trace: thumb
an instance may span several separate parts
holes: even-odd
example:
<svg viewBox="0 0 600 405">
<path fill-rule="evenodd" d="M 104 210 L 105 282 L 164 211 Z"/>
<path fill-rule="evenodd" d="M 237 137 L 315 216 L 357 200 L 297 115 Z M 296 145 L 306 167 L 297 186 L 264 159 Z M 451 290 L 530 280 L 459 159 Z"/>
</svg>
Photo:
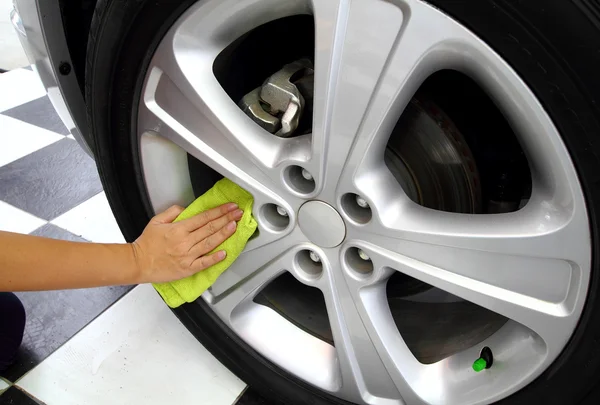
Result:
<svg viewBox="0 0 600 405">
<path fill-rule="evenodd" d="M 152 220 L 152 222 L 160 224 L 172 223 L 184 210 L 183 206 L 174 205 L 169 208 L 163 212 L 155 216 Z"/>
</svg>

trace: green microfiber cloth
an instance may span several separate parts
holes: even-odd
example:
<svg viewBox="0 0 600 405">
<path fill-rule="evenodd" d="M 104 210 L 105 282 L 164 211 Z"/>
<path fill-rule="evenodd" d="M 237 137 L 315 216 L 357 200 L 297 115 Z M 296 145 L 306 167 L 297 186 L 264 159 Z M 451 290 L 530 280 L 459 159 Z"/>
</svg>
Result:
<svg viewBox="0 0 600 405">
<path fill-rule="evenodd" d="M 213 187 L 193 202 L 176 218 L 174 222 L 186 219 L 205 211 L 230 202 L 236 203 L 244 212 L 242 217 L 237 226 L 236 233 L 212 251 L 224 250 L 228 253 L 224 260 L 209 268 L 184 279 L 166 283 L 154 284 L 155 288 L 160 294 L 169 307 L 175 308 L 186 302 L 193 302 L 216 281 L 219 276 L 236 260 L 243 250 L 247 242 L 257 228 L 257 224 L 252 215 L 253 199 L 252 195 L 228 179 L 224 178 L 216 183 Z"/>
</svg>

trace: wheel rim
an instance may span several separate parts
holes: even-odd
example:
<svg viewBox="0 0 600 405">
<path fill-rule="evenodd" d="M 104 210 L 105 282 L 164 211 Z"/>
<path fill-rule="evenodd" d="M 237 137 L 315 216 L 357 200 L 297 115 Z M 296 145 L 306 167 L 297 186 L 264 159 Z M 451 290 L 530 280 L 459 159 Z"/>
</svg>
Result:
<svg viewBox="0 0 600 405">
<path fill-rule="evenodd" d="M 505 61 L 467 29 L 433 7 L 416 0 L 386 2 L 375 0 L 347 1 L 209 0 L 198 2 L 179 19 L 159 45 L 147 71 L 137 116 L 142 166 L 149 200 L 157 212 L 175 203 L 185 205 L 194 199 L 186 157 L 188 153 L 251 192 L 255 199 L 254 214 L 260 230 L 241 256 L 202 297 L 221 319 L 249 345 L 283 369 L 334 396 L 360 404 L 490 403 L 513 393 L 536 378 L 557 358 L 575 329 L 586 298 L 591 262 L 590 234 L 583 193 L 570 157 L 553 123 L 529 89 Z M 517 212 L 493 215 L 464 215 L 427 209 L 409 199 L 384 163 L 384 149 L 397 119 L 423 81 L 434 72 L 450 68 L 467 74 L 482 86 L 506 116 L 529 160 L 533 189 L 527 205 Z M 227 95 L 213 74 L 213 63 L 221 51 L 246 32 L 271 20 L 298 14 L 314 14 L 316 32 L 313 134 L 286 139 L 276 138 L 253 123 Z M 385 293 L 386 280 L 395 272 L 400 272 L 509 318 L 508 322 L 482 343 L 429 365 L 417 362 L 393 322 Z M 286 271 L 302 283 L 320 290 L 325 300 L 335 347 L 301 330 L 270 309 L 252 300 L 263 287 Z M 470 367 L 484 345 L 493 348 L 496 367 L 477 374 Z M 296 187 L 293 172 L 297 167 L 307 170 L 314 179 L 313 187 Z M 342 242 L 318 239 L 331 226 L 339 227 L 343 226 Z M 357 194 L 370 206 L 365 214 L 350 203 Z M 274 211 L 279 206 L 288 214 L 282 223 Z M 371 261 L 357 260 L 359 248 Z M 320 263 L 311 262 L 308 252 L 318 255 Z M 302 216 L 322 219 L 311 224 Z M 321 211 L 312 201 L 320 201 Z"/>
</svg>

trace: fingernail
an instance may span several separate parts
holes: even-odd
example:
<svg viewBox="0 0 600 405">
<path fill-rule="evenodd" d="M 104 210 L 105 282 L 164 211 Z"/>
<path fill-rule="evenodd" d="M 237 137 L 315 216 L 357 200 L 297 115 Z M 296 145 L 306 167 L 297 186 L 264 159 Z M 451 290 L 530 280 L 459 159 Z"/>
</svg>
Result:
<svg viewBox="0 0 600 405">
<path fill-rule="evenodd" d="M 226 251 L 222 250 L 218 252 L 217 251 L 217 255 L 218 259 L 222 260 L 223 259 L 226 257 Z"/>
<path fill-rule="evenodd" d="M 239 209 L 238 210 L 234 212 L 234 217 L 239 219 L 240 218 L 243 216 L 243 211 Z"/>
<path fill-rule="evenodd" d="M 230 213 L 230 211 L 233 211 L 238 208 L 238 205 L 234 203 L 230 203 L 227 205 L 227 209 Z"/>
<path fill-rule="evenodd" d="M 236 225 L 237 225 L 235 221 L 230 222 L 227 226 L 227 229 L 230 231 L 232 231 L 236 229 Z"/>
</svg>

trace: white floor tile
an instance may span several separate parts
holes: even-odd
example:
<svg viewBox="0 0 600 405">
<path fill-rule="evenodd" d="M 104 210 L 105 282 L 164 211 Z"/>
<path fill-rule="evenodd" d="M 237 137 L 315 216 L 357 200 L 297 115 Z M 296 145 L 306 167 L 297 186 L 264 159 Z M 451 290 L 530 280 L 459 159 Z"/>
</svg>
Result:
<svg viewBox="0 0 600 405">
<path fill-rule="evenodd" d="M 191 405 L 231 405 L 246 386 L 214 358 L 182 325 L 162 301 L 150 285 L 143 285 L 137 287 L 24 377 L 17 384 L 47 405 L 103 405 L 109 402 L 114 405 L 127 404 L 162 405 L 166 404 Z"/>
<path fill-rule="evenodd" d="M 0 75 L 0 93 L 3 97 L 0 97 L 0 112 L 17 106 L 44 96 L 46 92 L 36 72 L 25 69 L 15 69 Z"/>
<path fill-rule="evenodd" d="M 111 243 L 124 243 L 125 240 L 115 220 L 104 192 L 102 192 L 50 222 L 92 242 Z"/>
<path fill-rule="evenodd" d="M 66 137 L 73 140 L 75 140 L 74 136 L 71 134 L 70 134 Z"/>
<path fill-rule="evenodd" d="M 7 384 L 4 380 L 0 379 L 0 393 L 1 393 L 7 389 L 8 387 L 9 389 L 9 384 Z"/>
<path fill-rule="evenodd" d="M 36 217 L 11 205 L 0 200 L 0 230 L 3 231 L 14 232 L 27 234 L 44 225 L 46 221 Z"/>
<path fill-rule="evenodd" d="M 35 151 L 64 138 L 63 136 L 47 130 L 4 115 L 0 114 L 0 167 L 29 154 Z M 3 98 L 0 97 L 0 103 Z"/>
</svg>

